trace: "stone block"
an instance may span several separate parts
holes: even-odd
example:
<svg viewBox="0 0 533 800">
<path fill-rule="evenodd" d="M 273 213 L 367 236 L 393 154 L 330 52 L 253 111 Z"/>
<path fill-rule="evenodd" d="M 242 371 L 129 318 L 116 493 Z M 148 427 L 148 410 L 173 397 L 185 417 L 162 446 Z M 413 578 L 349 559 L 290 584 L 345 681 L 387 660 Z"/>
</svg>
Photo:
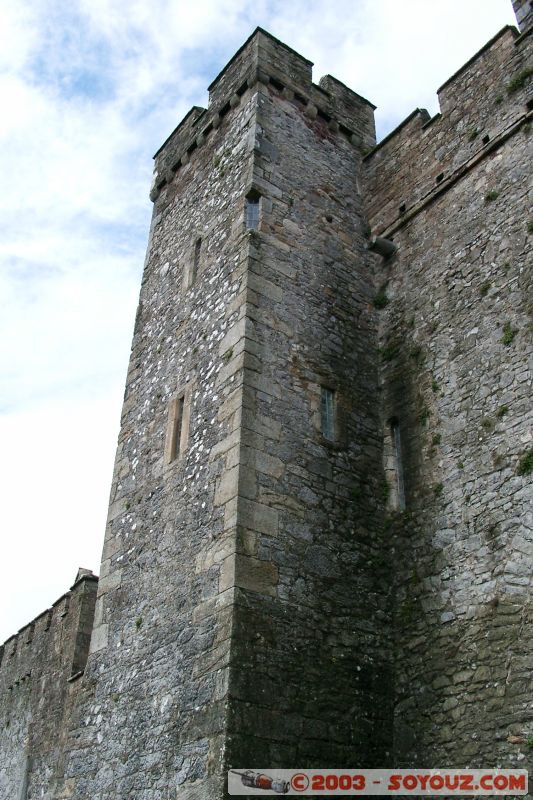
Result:
<svg viewBox="0 0 533 800">
<path fill-rule="evenodd" d="M 90 653 L 95 653 L 107 647 L 108 643 L 108 624 L 101 624 L 93 629 L 91 638 Z"/>
<path fill-rule="evenodd" d="M 99 580 L 98 589 L 99 596 L 102 595 L 121 586 L 122 574 L 122 569 L 118 570 L 115 570 Z"/>
<path fill-rule="evenodd" d="M 224 472 L 222 476 L 218 479 L 215 494 L 214 505 L 217 506 L 223 505 L 238 494 L 239 468 L 235 467 Z"/>
<path fill-rule="evenodd" d="M 278 578 L 278 571 L 276 566 L 266 561 L 261 561 L 255 558 L 242 555 L 238 555 L 235 562 L 234 581 L 235 585 L 246 590 L 272 596 L 276 596 L 277 592 Z"/>
<path fill-rule="evenodd" d="M 264 533 L 273 536 L 277 536 L 278 532 L 279 516 L 278 511 L 266 505 L 240 497 L 238 506 L 237 519 L 240 526 L 247 528 L 259 533 Z"/>
</svg>

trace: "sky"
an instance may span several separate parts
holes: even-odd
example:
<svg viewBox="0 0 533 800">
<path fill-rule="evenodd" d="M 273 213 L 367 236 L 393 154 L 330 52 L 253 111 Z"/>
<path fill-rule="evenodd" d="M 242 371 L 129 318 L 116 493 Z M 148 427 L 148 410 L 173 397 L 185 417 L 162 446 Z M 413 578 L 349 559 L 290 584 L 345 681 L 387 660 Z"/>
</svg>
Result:
<svg viewBox="0 0 533 800">
<path fill-rule="evenodd" d="M 0 0 L 0 277 L 0 643 L 68 591 L 81 565 L 98 574 L 122 398 L 151 212 L 149 197 L 153 154 L 192 105 L 207 105 L 207 86 L 258 24 L 314 62 L 314 82 L 328 72 L 376 104 L 377 138 L 382 138 L 418 106 L 437 113 L 436 89 L 504 25 L 516 23 L 509 0 L 232 0 Z"/>
</svg>

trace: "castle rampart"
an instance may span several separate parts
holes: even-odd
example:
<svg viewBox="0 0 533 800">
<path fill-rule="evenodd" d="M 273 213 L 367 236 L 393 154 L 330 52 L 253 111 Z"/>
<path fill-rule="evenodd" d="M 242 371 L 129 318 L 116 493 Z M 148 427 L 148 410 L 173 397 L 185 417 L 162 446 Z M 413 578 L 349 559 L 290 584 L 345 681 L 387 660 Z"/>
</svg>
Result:
<svg viewBox="0 0 533 800">
<path fill-rule="evenodd" d="M 390 233 L 404 222 L 405 218 L 429 198 L 442 192 L 462 174 L 487 154 L 493 153 L 498 142 L 517 132 L 529 120 L 531 92 L 528 70 L 532 68 L 529 59 L 531 33 L 519 35 L 514 28 L 506 27 L 440 88 L 438 95 L 442 112 L 432 118 L 422 109 L 412 113 L 404 122 L 365 157 L 365 169 L 369 221 L 375 234 Z"/>
<path fill-rule="evenodd" d="M 76 581 L 70 590 L 30 623 L 5 642 L 1 650 L 0 673 L 0 726 L 3 730 L 2 757 L 0 764 L 0 798 L 17 798 L 26 775 L 42 773 L 45 786 L 54 786 L 61 757 L 61 743 L 68 728 L 69 710 L 76 697 L 80 679 L 86 662 L 92 628 L 97 578 L 86 570 L 80 570 Z"/>
<path fill-rule="evenodd" d="M 386 260 L 376 258 L 376 304 L 380 310 L 382 417 L 385 442 L 396 434 L 396 458 L 401 457 L 404 510 L 399 514 L 396 468 L 391 470 L 391 542 L 397 555 L 394 624 L 396 639 L 395 763 L 482 763 L 491 757 L 502 765 L 527 765 L 532 728 L 527 696 L 530 677 L 527 665 L 531 627 L 531 577 L 533 558 L 528 510 L 532 485 L 520 466 L 531 447 L 530 408 L 531 376 L 526 367 L 531 327 L 531 208 L 530 57 L 532 36 L 506 28 L 439 90 L 443 113 L 430 120 L 418 110 L 364 159 L 368 218 L 373 233 L 394 238 L 395 253 Z"/>
</svg>

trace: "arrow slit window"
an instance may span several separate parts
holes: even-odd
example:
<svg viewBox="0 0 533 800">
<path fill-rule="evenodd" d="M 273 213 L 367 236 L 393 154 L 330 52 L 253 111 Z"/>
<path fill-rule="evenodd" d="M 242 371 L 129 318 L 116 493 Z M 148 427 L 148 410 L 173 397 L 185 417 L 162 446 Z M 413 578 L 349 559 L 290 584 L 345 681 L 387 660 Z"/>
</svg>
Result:
<svg viewBox="0 0 533 800">
<path fill-rule="evenodd" d="M 165 462 L 169 464 L 179 458 L 187 445 L 188 423 L 188 407 L 186 404 L 185 393 L 171 400 L 169 407 L 169 412 L 165 450 Z"/>
<path fill-rule="evenodd" d="M 245 206 L 245 224 L 247 229 L 253 230 L 257 230 L 259 226 L 260 212 L 260 197 L 258 193 L 252 192 L 246 197 Z"/>
<path fill-rule="evenodd" d="M 390 490 L 389 501 L 389 507 L 396 510 L 404 510 L 406 506 L 405 495 L 403 462 L 402 455 L 402 448 L 400 424 L 397 419 L 393 419 L 389 422 L 387 434 L 385 438 L 385 469 Z"/>
<path fill-rule="evenodd" d="M 336 405 L 335 392 L 327 387 L 321 386 L 321 430 L 323 437 L 331 441 L 335 441 L 336 423 L 335 425 L 336 409 Z"/>
</svg>

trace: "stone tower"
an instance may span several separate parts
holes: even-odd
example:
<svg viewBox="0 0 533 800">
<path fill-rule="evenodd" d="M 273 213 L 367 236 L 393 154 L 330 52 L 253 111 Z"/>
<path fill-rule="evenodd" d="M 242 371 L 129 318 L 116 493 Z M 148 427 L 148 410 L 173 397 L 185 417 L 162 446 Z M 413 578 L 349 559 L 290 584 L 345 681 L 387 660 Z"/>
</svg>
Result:
<svg viewBox="0 0 533 800">
<path fill-rule="evenodd" d="M 388 591 L 382 544 L 381 456 L 377 390 L 377 316 L 373 306 L 373 259 L 368 252 L 360 189 L 362 151 L 374 145 L 373 106 L 329 76 L 314 86 L 309 62 L 259 28 L 210 86 L 209 109 L 194 108 L 157 153 L 153 193 L 154 212 L 127 383 L 88 671 L 88 684 L 95 681 L 93 721 L 106 746 L 88 751 L 93 791 L 112 773 L 117 794 L 175 787 L 183 796 L 222 797 L 226 764 L 348 763 L 354 756 L 376 766 L 384 760 L 391 720 Z"/>
<path fill-rule="evenodd" d="M 49 638 L 39 618 L 31 625 L 42 654 L 27 669 L 26 629 L 4 645 L 0 672 L 7 767 L 0 767 L 0 800 L 16 796 L 110 800 L 217 800 L 224 797 L 227 767 L 526 766 L 531 725 L 531 468 L 529 337 L 532 220 L 528 210 L 531 119 L 528 4 L 515 2 L 523 33 L 506 26 L 439 90 L 440 115 L 417 110 L 376 147 L 372 105 L 329 75 L 314 85 L 309 61 L 258 28 L 209 86 L 209 107 L 192 109 L 155 155 L 154 210 L 129 367 L 89 656 L 87 622 L 94 605 L 95 577 L 80 573 Z M 52 660 L 62 641 L 77 643 L 60 662 Z M 49 673 L 64 688 L 48 698 Z M 45 698 L 58 706 L 49 725 Z"/>
</svg>

